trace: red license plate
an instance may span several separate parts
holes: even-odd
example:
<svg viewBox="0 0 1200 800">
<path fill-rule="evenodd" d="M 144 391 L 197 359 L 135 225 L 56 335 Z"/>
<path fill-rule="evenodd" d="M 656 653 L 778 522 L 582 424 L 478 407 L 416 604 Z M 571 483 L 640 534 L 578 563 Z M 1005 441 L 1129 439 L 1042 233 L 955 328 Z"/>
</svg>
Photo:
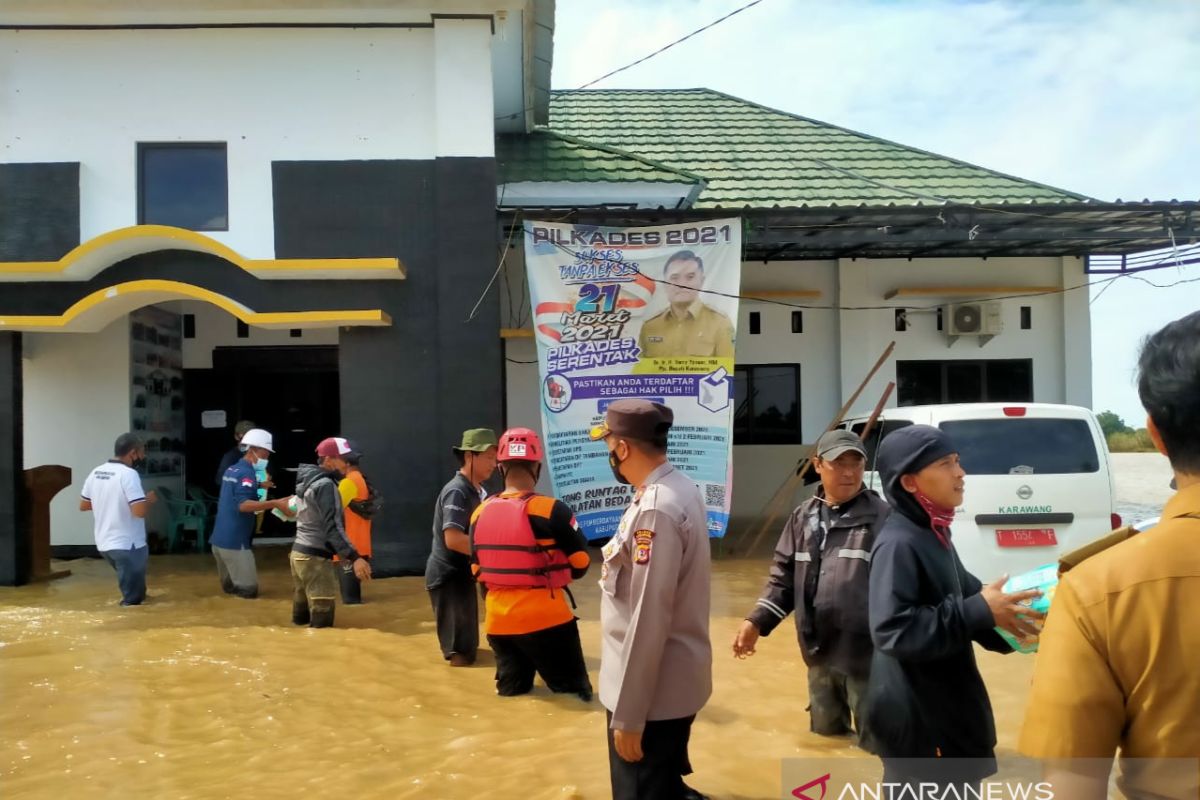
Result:
<svg viewBox="0 0 1200 800">
<path fill-rule="evenodd" d="M 1037 547 L 1054 546 L 1058 544 L 1054 529 L 1019 529 L 1015 530 L 996 530 L 998 546 L 1003 547 Z"/>
</svg>

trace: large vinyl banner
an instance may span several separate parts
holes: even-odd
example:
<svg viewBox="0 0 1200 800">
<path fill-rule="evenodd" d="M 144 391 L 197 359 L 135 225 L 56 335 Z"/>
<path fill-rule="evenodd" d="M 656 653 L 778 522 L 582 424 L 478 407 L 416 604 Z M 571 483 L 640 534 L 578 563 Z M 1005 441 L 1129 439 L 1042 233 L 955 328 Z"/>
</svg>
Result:
<svg viewBox="0 0 1200 800">
<path fill-rule="evenodd" d="M 574 509 L 589 540 L 613 536 L 631 491 L 613 478 L 604 444 L 589 442 L 588 430 L 600 422 L 609 403 L 622 398 L 649 398 L 672 407 L 675 417 L 669 453 L 672 462 L 701 486 L 707 505 L 710 536 L 724 536 L 729 517 L 732 464 L 732 381 L 741 259 L 741 223 L 737 218 L 699 223 L 639 228 L 612 228 L 526 221 L 523 229 L 541 383 L 541 409 L 549 466 L 555 494 Z"/>
</svg>

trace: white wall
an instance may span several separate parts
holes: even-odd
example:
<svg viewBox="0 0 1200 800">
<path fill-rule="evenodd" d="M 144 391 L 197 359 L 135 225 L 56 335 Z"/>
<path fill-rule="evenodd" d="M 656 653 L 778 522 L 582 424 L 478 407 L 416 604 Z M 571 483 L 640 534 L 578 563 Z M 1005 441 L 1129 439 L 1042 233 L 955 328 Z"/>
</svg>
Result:
<svg viewBox="0 0 1200 800">
<path fill-rule="evenodd" d="M 1031 296 L 1001 301 L 1005 331 L 981 347 L 976 340 L 964 337 L 950 346 L 944 332 L 936 330 L 936 313 L 930 309 L 956 300 L 943 297 L 896 298 L 886 301 L 884 295 L 892 289 L 928 286 L 980 287 L 984 295 L 988 286 L 1062 286 L 1063 268 L 1060 258 L 998 258 L 985 260 L 977 259 L 859 260 L 842 259 L 838 264 L 839 286 L 838 304 L 842 307 L 903 306 L 909 309 L 909 330 L 897 333 L 893 309 L 841 311 L 839 337 L 842 378 L 838 405 L 848 399 L 890 341 L 896 341 L 895 355 L 867 388 L 853 410 L 870 410 L 888 382 L 896 379 L 896 360 L 953 360 L 1033 358 L 1033 398 L 1040 402 L 1065 402 L 1064 355 L 1064 311 L 1062 294 Z M 1032 307 L 1032 330 L 1020 330 L 1020 306 Z M 1072 325 L 1079 325 L 1078 314 L 1072 316 Z M 894 394 L 889 406 L 897 405 Z"/>
<path fill-rule="evenodd" d="M 210 234 L 247 258 L 269 258 L 274 256 L 271 161 L 282 160 L 428 159 L 439 155 L 486 156 L 493 155 L 493 115 L 489 20 L 439 20 L 433 29 L 254 29 L 123 31 L 0 31 L 0 160 L 7 162 L 80 161 L 81 240 L 137 223 L 136 150 L 137 142 L 227 142 L 229 185 L 229 230 Z M 454 94 L 438 98 L 439 88 Z"/>
<path fill-rule="evenodd" d="M 338 328 L 304 329 L 300 338 L 292 338 L 288 330 L 270 330 L 250 326 L 248 338 L 237 339 L 237 318 L 214 306 L 202 302 L 184 301 L 163 305 L 180 314 L 191 314 L 195 316 L 195 338 L 182 340 L 183 369 L 212 369 L 212 350 L 217 347 L 250 346 L 298 346 L 337 345 L 339 340 Z"/>
<path fill-rule="evenodd" d="M 94 545 L 92 515 L 78 511 L 82 483 L 93 468 L 111 457 L 115 438 L 130 429 L 130 343 L 128 315 L 122 317 L 100 332 L 91 334 L 25 334 L 23 338 L 24 398 L 24 455 L 26 468 L 49 464 L 60 464 L 72 468 L 72 485 L 58 493 L 51 504 L 51 545 Z"/>
</svg>

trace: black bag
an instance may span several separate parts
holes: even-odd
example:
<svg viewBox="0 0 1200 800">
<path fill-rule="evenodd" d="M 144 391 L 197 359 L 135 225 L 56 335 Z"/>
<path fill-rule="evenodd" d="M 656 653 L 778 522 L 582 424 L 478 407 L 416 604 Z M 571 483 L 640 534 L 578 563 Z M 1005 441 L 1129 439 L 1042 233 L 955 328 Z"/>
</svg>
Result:
<svg viewBox="0 0 1200 800">
<path fill-rule="evenodd" d="M 349 509 L 364 519 L 371 520 L 381 512 L 384 502 L 382 496 L 364 473 L 363 477 L 367 487 L 368 494 L 367 498 L 351 500 L 348 505 Z"/>
</svg>

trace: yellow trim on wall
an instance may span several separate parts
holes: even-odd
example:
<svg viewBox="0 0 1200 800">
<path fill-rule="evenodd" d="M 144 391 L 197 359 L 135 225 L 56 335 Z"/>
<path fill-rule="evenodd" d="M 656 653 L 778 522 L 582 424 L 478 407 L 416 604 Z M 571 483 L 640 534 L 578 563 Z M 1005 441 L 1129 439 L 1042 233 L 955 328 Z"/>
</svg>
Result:
<svg viewBox="0 0 1200 800">
<path fill-rule="evenodd" d="M 181 249 L 215 255 L 262 279 L 405 279 L 406 272 L 397 258 L 273 259 L 247 259 L 224 244 L 199 232 L 163 225 L 138 225 L 107 232 L 79 245 L 56 261 L 26 262 L 0 262 L 0 281 L 66 280 L 71 281 L 89 280 L 116 262 L 135 255 L 169 249 Z"/>
<path fill-rule="evenodd" d="M 1062 291 L 1061 287 L 1047 286 L 994 286 L 951 286 L 929 287 L 912 287 L 892 289 L 884 294 L 884 299 L 889 300 L 899 297 L 969 297 L 967 298 L 1031 294 L 1048 294 Z"/>
<path fill-rule="evenodd" d="M 0 329 L 33 332 L 92 332 L 100 330 L 122 315 L 147 305 L 178 300 L 199 300 L 218 307 L 251 326 L 270 329 L 314 328 L 348 326 L 390 326 L 391 317 L 380 309 L 277 312 L 257 312 L 223 295 L 187 283 L 163 280 L 138 280 L 115 285 L 91 293 L 74 304 L 61 315 L 0 316 Z"/>
<path fill-rule="evenodd" d="M 534 338 L 534 333 L 532 329 L 518 328 L 500 328 L 500 337 L 503 339 L 526 338 Z"/>
</svg>

